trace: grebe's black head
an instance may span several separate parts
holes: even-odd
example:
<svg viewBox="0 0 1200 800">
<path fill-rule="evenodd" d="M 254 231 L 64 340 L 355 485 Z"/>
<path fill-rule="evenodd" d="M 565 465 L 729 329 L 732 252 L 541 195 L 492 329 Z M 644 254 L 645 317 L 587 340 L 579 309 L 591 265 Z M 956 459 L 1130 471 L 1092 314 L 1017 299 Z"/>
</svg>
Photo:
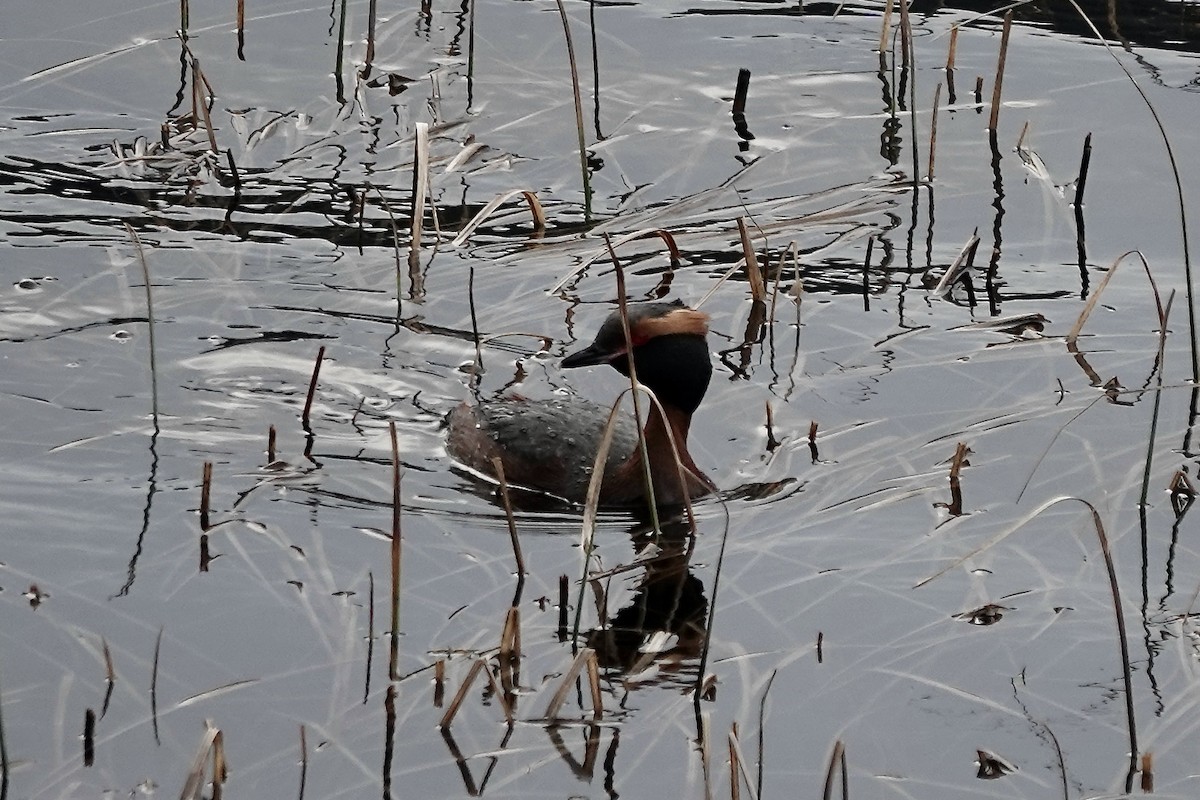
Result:
<svg viewBox="0 0 1200 800">
<path fill-rule="evenodd" d="M 639 380 L 653 391 L 660 401 L 690 414 L 694 412 L 704 397 L 711 374 L 711 360 L 706 338 L 708 330 L 708 316 L 677 301 L 639 304 L 627 307 L 633 358 Z M 606 363 L 628 376 L 630 351 L 628 350 L 619 312 L 612 312 L 602 325 L 595 339 L 589 346 L 564 358 L 562 366 L 569 368 Z"/>
</svg>

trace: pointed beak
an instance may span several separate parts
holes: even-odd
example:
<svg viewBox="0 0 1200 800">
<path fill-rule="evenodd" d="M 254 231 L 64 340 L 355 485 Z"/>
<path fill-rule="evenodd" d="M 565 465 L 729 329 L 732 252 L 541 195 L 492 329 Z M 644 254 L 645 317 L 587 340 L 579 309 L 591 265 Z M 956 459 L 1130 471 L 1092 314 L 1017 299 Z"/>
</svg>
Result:
<svg viewBox="0 0 1200 800">
<path fill-rule="evenodd" d="M 608 363 L 621 354 L 603 349 L 593 342 L 592 344 L 579 351 L 565 357 L 561 363 L 564 368 L 582 367 Z"/>
</svg>

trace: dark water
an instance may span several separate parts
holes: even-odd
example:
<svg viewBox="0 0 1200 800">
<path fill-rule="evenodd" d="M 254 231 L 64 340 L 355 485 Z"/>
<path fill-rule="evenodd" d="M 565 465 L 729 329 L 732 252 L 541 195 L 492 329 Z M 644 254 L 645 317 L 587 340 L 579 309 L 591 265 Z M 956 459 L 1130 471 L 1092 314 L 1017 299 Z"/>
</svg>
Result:
<svg viewBox="0 0 1200 800">
<path fill-rule="evenodd" d="M 12 797 L 87 797 L 182 790 L 208 720 L 222 731 L 231 793 L 267 798 L 305 796 L 703 796 L 705 729 L 713 795 L 728 793 L 728 732 L 736 721 L 753 777 L 763 694 L 762 795 L 818 793 L 835 740 L 844 743 L 851 790 L 856 797 L 1120 796 L 1131 776 L 1126 694 L 1108 574 L 1086 501 L 1096 508 L 1112 551 L 1128 645 L 1138 753 L 1151 755 L 1157 796 L 1195 797 L 1195 516 L 1173 512 L 1167 486 L 1179 469 L 1195 470 L 1189 331 L 1180 213 L 1169 160 L 1152 117 L 1108 51 L 1055 6 L 1023 7 L 1011 35 L 995 151 L 973 94 L 977 75 L 990 103 L 1000 30 L 967 10 L 914 8 L 915 72 L 878 71 L 879 5 L 724 3 L 567 7 L 580 66 L 592 196 L 585 202 L 562 26 L 555 5 L 539 2 L 380 10 L 371 74 L 364 78 L 368 5 L 348 7 L 340 83 L 336 78 L 339 9 L 288 2 L 248 7 L 241 59 L 232 9 L 192 7 L 184 48 L 178 4 L 94 3 L 68 11 L 10 2 L 0 45 L 0 444 L 0 699 Z M 724 491 L 697 506 L 698 538 L 627 570 L 646 544 L 631 517 L 606 515 L 596 542 L 609 625 L 641 628 L 603 633 L 591 587 L 581 603 L 583 637 L 601 650 L 604 716 L 593 726 L 586 687 L 570 693 L 559 727 L 541 719 L 574 653 L 558 636 L 559 575 L 567 575 L 573 615 L 583 566 L 576 511 L 525 512 L 517 519 L 527 562 L 515 720 L 510 731 L 497 696 L 477 681 L 446 736 L 436 726 L 477 656 L 492 665 L 516 584 L 507 528 L 490 492 L 451 467 L 442 448 L 441 416 L 469 394 L 472 287 L 485 365 L 480 391 L 616 397 L 615 374 L 559 370 L 559 357 L 592 334 L 616 298 L 602 238 L 653 227 L 673 232 L 684 261 L 673 271 L 658 238 L 621 246 L 631 297 L 711 298 L 715 381 L 694 425 L 692 455 Z M 1195 15 L 1188 4 L 1153 3 L 1137 18 L 1094 18 L 1163 121 L 1189 205 L 1198 183 Z M 432 187 L 442 226 L 413 273 L 393 251 L 392 213 L 407 248 L 415 123 L 431 125 Z M 803 291 L 797 306 L 789 256 L 772 322 L 756 323 L 743 272 L 717 286 L 741 258 L 736 219 L 745 215 L 770 272 L 795 242 Z M 387 702 L 392 420 L 404 467 L 400 674 Z M 1163 301 L 1175 290 L 1162 362 L 1155 297 L 1138 261 L 1123 261 L 1084 328 L 1076 358 L 1063 339 L 1116 258 L 1132 248 L 1144 253 Z M 539 239 L 516 199 L 459 247 L 453 233 L 499 191 L 536 190 L 550 221 Z M 944 73 L 951 25 L 971 20 L 958 34 L 954 104 L 941 88 L 934 181 L 927 182 L 933 94 Z M 976 229 L 981 239 L 968 291 L 929 292 Z M 209 84 L 217 155 L 192 114 L 193 57 Z M 158 416 L 154 421 L 145 279 L 125 224 L 143 241 L 153 298 Z M 1082 255 L 1072 200 L 1086 134 L 1093 134 Z M 692 708 L 705 625 L 717 695 Z M 729 114 L 739 68 L 751 70 L 744 139 Z M 962 514 L 951 514 L 950 462 L 960 441 L 972 450 L 961 473 Z M 299 420 L 318 347 L 326 347 L 308 435 Z M 976 778 L 979 749 L 1018 768 L 997 781 Z M 204 462 L 214 464 L 210 529 L 197 516 Z M 1042 314 L 1042 331 L 981 323 Z M 94 764 L 84 766 L 86 712 L 95 711 Z M 445 701 L 435 706 L 434 662 L 446 658 Z M 279 464 L 267 469 L 268 427 L 277 428 Z M 106 648 L 116 679 L 106 702 Z M 1148 503 L 1139 505 L 1149 452 Z"/>
</svg>

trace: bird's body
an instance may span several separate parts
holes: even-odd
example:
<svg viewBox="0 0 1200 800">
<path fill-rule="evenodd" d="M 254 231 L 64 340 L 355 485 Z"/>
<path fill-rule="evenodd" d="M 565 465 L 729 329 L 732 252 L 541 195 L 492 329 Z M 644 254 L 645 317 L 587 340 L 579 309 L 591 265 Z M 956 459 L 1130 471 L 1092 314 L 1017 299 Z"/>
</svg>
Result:
<svg viewBox="0 0 1200 800">
<path fill-rule="evenodd" d="M 628 347 L 619 314 L 614 312 L 606 319 L 592 344 L 564 359 L 563 366 L 569 368 L 607 363 L 628 376 L 631 355 L 639 382 L 653 391 L 663 409 L 644 401 L 644 436 L 656 502 L 661 505 L 676 505 L 715 490 L 713 483 L 696 467 L 686 447 L 692 414 L 703 398 L 712 371 L 707 343 L 707 315 L 677 303 L 649 303 L 630 307 L 628 313 L 632 350 Z M 584 502 L 593 464 L 610 411 L 585 399 L 562 398 L 540 401 L 511 397 L 474 405 L 463 404 L 449 414 L 448 450 L 458 461 L 485 475 L 495 476 L 492 458 L 500 458 L 508 483 L 552 494 L 574 502 Z M 638 506 L 646 501 L 645 470 L 632 417 L 620 416 L 611 443 L 600 493 L 602 506 Z"/>
</svg>

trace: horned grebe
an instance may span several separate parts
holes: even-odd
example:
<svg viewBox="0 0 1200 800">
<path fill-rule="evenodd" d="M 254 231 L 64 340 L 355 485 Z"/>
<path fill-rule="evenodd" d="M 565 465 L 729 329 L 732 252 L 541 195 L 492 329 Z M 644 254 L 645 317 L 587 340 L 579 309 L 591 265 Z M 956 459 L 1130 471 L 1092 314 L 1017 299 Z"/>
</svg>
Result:
<svg viewBox="0 0 1200 800">
<path fill-rule="evenodd" d="M 584 501 L 594 461 L 608 416 L 608 409 L 583 399 L 561 398 L 539 401 L 519 397 L 509 397 L 476 405 L 462 404 L 449 414 L 448 452 L 457 460 L 480 473 L 496 475 L 490 459 L 500 457 L 508 483 L 545 492 L 579 503 Z M 676 301 L 640 304 L 628 307 L 633 359 L 638 380 L 654 392 L 665 413 L 649 402 L 641 404 L 647 418 L 644 433 L 657 505 L 680 505 L 684 497 L 668 434 L 672 431 L 685 474 L 686 495 L 693 498 L 715 491 L 715 486 L 696 466 L 686 447 L 691 417 L 704 397 L 711 375 L 707 316 Z M 619 421 L 606 463 L 599 501 L 606 506 L 627 506 L 645 503 L 644 470 L 632 417 L 624 416 Z M 629 355 L 619 313 L 614 311 L 604 322 L 592 344 L 564 359 L 561 366 L 571 368 L 608 363 L 624 375 L 629 375 Z"/>
</svg>

